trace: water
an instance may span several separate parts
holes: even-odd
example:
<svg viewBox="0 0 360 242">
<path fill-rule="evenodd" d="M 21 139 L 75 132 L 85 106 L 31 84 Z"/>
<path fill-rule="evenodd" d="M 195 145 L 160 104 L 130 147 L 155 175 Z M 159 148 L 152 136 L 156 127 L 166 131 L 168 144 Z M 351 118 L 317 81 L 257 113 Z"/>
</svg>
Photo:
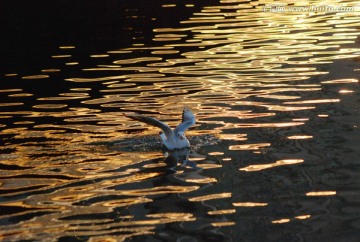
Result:
<svg viewBox="0 0 360 242">
<path fill-rule="evenodd" d="M 40 2 L 32 6 L 33 11 L 25 11 L 21 3 L 5 4 L 5 16 L 13 20 L 20 32 L 14 31 L 9 23 L 1 28 L 9 34 L 2 41 L 2 64 L 0 116 L 1 228 L 0 236 L 3 241 L 276 241 L 357 241 L 359 236 L 359 127 L 359 89 L 358 78 L 360 49 L 358 40 L 360 20 L 357 12 L 264 12 L 263 7 L 273 1 L 222 0 L 204 3 L 175 1 L 169 2 L 111 1 L 106 3 L 48 3 L 46 12 Z M 138 112 L 159 118 L 173 125 L 178 124 L 183 107 L 189 107 L 197 116 L 197 125 L 186 133 L 192 144 L 189 163 L 177 163 L 177 159 L 189 154 L 163 153 L 157 137 L 159 130 L 126 118 L 123 113 Z M 340 6 L 354 6 L 357 1 L 338 1 L 332 4 Z M 322 6 L 326 1 L 306 1 L 301 3 Z M 41 13 L 32 23 L 26 20 L 34 13 Z M 56 13 L 67 13 L 63 20 Z M 24 13 L 24 20 L 16 18 Z"/>
</svg>

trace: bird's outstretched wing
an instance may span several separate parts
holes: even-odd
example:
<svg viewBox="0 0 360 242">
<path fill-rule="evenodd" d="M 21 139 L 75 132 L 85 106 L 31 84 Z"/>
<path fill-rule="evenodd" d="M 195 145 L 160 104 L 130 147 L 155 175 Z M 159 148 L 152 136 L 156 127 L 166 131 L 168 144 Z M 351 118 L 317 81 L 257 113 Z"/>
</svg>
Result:
<svg viewBox="0 0 360 242">
<path fill-rule="evenodd" d="M 195 124 L 195 116 L 191 111 L 190 109 L 186 108 L 183 110 L 182 117 L 182 123 L 177 126 L 174 131 L 175 134 L 181 131 L 181 132 L 185 132 L 187 129 Z"/>
<path fill-rule="evenodd" d="M 173 135 L 171 128 L 166 124 L 152 117 L 149 117 L 138 114 L 127 114 L 125 116 L 134 120 L 140 121 L 147 124 L 160 128 L 164 133 L 166 137 L 171 137 L 169 136 Z"/>
</svg>

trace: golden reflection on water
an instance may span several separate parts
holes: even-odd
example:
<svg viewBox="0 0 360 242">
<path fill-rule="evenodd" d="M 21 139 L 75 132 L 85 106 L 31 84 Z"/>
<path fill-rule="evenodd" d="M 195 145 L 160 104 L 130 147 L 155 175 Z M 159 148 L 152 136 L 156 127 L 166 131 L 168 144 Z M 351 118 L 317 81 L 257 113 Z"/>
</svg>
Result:
<svg viewBox="0 0 360 242">
<path fill-rule="evenodd" d="M 230 193 L 221 193 L 219 194 L 214 194 L 203 196 L 190 198 L 189 201 L 193 202 L 197 202 L 210 200 L 217 199 L 225 198 L 229 198 L 233 195 Z"/>
<path fill-rule="evenodd" d="M 272 146 L 271 145 L 270 143 L 260 143 L 258 144 L 249 144 L 239 145 L 231 146 L 230 145 L 229 150 L 259 150 L 260 148 Z"/>
<path fill-rule="evenodd" d="M 25 103 L 18 103 L 20 102 L 16 103 L 0 103 L 0 107 L 17 106 L 25 105 L 23 104 Z"/>
<path fill-rule="evenodd" d="M 320 100 L 313 100 L 297 101 L 285 102 L 285 104 L 312 104 L 327 103 L 340 102 L 340 99 L 322 99 Z"/>
<path fill-rule="evenodd" d="M 53 55 L 52 58 L 68 58 L 72 57 L 72 55 Z"/>
<path fill-rule="evenodd" d="M 283 160 L 279 160 L 274 163 L 268 164 L 264 164 L 250 165 L 246 167 L 242 168 L 241 168 L 238 170 L 249 172 L 258 171 L 266 169 L 273 168 L 278 166 L 291 165 L 295 164 L 302 163 L 305 161 L 301 159 L 285 159 Z"/>
<path fill-rule="evenodd" d="M 274 220 L 272 222 L 273 224 L 277 224 L 288 223 L 290 222 L 290 219 L 286 218 L 282 218 L 284 219 Z"/>
<path fill-rule="evenodd" d="M 314 137 L 310 135 L 294 135 L 292 136 L 288 136 L 287 139 L 294 140 L 310 139 L 311 139 Z"/>
<path fill-rule="evenodd" d="M 194 183 L 200 183 L 205 184 L 216 183 L 217 181 L 217 179 L 213 178 L 190 178 L 185 180 L 187 181 L 185 182 Z"/>
<path fill-rule="evenodd" d="M 77 47 L 73 46 L 59 46 L 59 49 L 74 49 Z"/>
<path fill-rule="evenodd" d="M 321 83 L 326 84 L 340 84 L 353 83 L 357 83 L 359 82 L 358 79 L 337 79 L 335 80 L 324 81 Z"/>
<path fill-rule="evenodd" d="M 250 202 L 236 202 L 232 204 L 234 205 L 232 206 L 239 207 L 259 207 L 268 206 L 268 203 L 264 203 Z"/>
<path fill-rule="evenodd" d="M 234 209 L 229 209 L 225 210 L 221 210 L 209 211 L 208 214 L 211 215 L 218 215 L 231 214 L 236 213 L 236 210 Z"/>
<path fill-rule="evenodd" d="M 317 136 L 306 131 L 306 126 L 314 117 L 329 118 L 332 114 L 325 111 L 317 112 L 318 107 L 341 102 L 340 96 L 326 96 L 322 89 L 331 85 L 341 85 L 340 94 L 352 93 L 351 86 L 359 83 L 357 78 L 330 78 L 319 82 L 317 78 L 330 72 L 323 66 L 336 60 L 360 57 L 359 49 L 347 47 L 356 42 L 360 25 L 358 13 L 322 12 L 300 12 L 284 13 L 262 12 L 262 6 L 273 1 L 223 1 L 216 6 L 207 6 L 188 19 L 181 22 L 177 28 L 155 28 L 152 45 L 136 40 L 131 47 L 86 54 L 93 64 L 84 66 L 76 58 L 76 45 L 60 45 L 58 51 L 50 55 L 55 61 L 63 61 L 66 68 L 78 68 L 78 75 L 57 66 L 46 66 L 25 76 L 10 72 L 2 78 L 17 78 L 24 83 L 24 88 L 9 88 L 0 90 L 3 100 L 0 104 L 1 132 L 4 144 L 0 149 L 0 164 L 6 168 L 0 170 L 2 177 L 0 191 L 4 193 L 3 208 L 16 207 L 9 216 L 4 215 L 3 219 L 16 221 L 5 226 L 1 236 L 6 240 L 48 240 L 47 232 L 58 238 L 64 235 L 78 237 L 89 236 L 91 241 L 123 241 L 139 235 L 158 233 L 157 225 L 198 222 L 218 228 L 236 226 L 237 222 L 226 219 L 240 209 L 273 209 L 273 204 L 264 195 L 263 202 L 233 202 L 228 206 L 230 200 L 253 193 L 243 187 L 247 180 L 266 170 L 289 177 L 274 167 L 306 163 L 308 148 L 301 145 Z M 160 149 L 147 146 L 149 136 L 157 135 L 159 130 L 128 120 L 123 112 L 144 112 L 165 121 L 172 126 L 177 125 L 184 105 L 190 107 L 197 114 L 197 126 L 188 132 L 189 136 L 199 137 L 206 133 L 219 139 L 218 144 L 207 146 L 205 140 L 200 138 L 197 144 L 202 157 L 189 157 L 198 170 L 182 166 L 170 174 Z M 26 86 L 37 82 L 50 81 L 61 73 L 69 86 L 40 95 Z M 276 152 L 280 142 L 296 143 L 301 158 L 291 158 L 292 152 L 286 153 L 286 159 L 277 157 Z M 278 161 L 271 163 L 256 159 L 250 166 L 241 159 L 248 150 L 252 153 L 249 159 L 268 152 L 270 157 Z M 330 190 L 305 193 L 308 202 L 315 197 L 334 196 L 338 193 Z M 294 220 L 306 220 L 313 215 L 305 213 L 295 217 L 272 220 L 271 223 L 288 223 Z M 202 207 L 198 211 L 178 204 L 189 202 Z M 178 4 L 163 3 L 162 7 L 167 11 L 177 8 Z M 201 214 L 208 202 L 217 205 Z M 311 4 L 325 5 L 326 1 L 311 1 Z M 268 138 L 265 134 L 278 135 L 281 139 Z M 26 98 L 34 98 L 29 108 Z M 188 8 L 194 8 L 195 4 L 184 4 Z M 19 221 L 18 216 L 30 217 Z M 336 1 L 339 5 L 348 1 Z M 36 215 L 35 210 L 45 214 Z M 107 233 L 116 235 L 109 237 Z"/>
<path fill-rule="evenodd" d="M 233 226 L 237 223 L 229 221 L 227 222 L 217 222 L 211 223 L 212 226 L 217 227 L 232 226 Z"/>
<path fill-rule="evenodd" d="M 23 76 L 22 79 L 30 79 L 28 80 L 35 79 L 42 79 L 49 78 L 49 75 L 33 75 L 31 76 Z"/>
<path fill-rule="evenodd" d="M 45 73 L 49 72 L 50 73 L 59 72 L 62 70 L 58 69 L 45 69 L 41 70 L 41 72 L 45 72 Z"/>
<path fill-rule="evenodd" d="M 354 91 L 353 90 L 349 90 L 343 89 L 344 90 L 340 90 L 339 93 L 341 94 L 345 94 L 354 93 Z"/>
<path fill-rule="evenodd" d="M 294 218 L 301 220 L 309 219 L 311 216 L 312 215 L 299 215 L 301 216 L 297 216 Z"/>
<path fill-rule="evenodd" d="M 293 219 L 289 218 L 284 218 L 276 220 L 271 221 L 271 223 L 275 224 L 279 224 L 288 223 L 294 221 L 295 218 L 295 220 L 305 220 L 310 218 L 312 216 L 310 215 L 301 215 L 299 216 L 295 216 L 294 219 Z"/>
<path fill-rule="evenodd" d="M 319 191 L 317 192 L 310 192 L 306 193 L 306 196 L 333 196 L 337 194 L 336 191 Z"/>
</svg>

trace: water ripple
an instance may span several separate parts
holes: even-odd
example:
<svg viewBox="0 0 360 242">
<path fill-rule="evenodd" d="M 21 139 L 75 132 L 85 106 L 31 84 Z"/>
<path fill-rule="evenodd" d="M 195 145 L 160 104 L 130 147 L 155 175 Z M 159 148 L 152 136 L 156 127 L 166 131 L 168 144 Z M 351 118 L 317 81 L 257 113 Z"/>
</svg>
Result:
<svg viewBox="0 0 360 242">
<path fill-rule="evenodd" d="M 230 241 L 240 238 L 249 241 L 269 241 L 326 240 L 331 239 L 325 233 L 331 229 L 340 241 L 347 227 L 358 228 L 358 220 L 353 213 L 355 204 L 359 202 L 356 159 L 358 123 L 346 118 L 359 110 L 351 107 L 359 91 L 357 74 L 360 52 L 358 46 L 359 15 L 355 12 L 266 12 L 263 7 L 277 2 L 271 1 L 223 0 L 215 4 L 183 3 L 158 5 L 158 10 L 170 15 L 175 11 L 192 14 L 173 25 L 155 24 L 157 17 L 144 14 L 142 6 L 117 8 L 125 17 L 124 33 L 135 34 L 125 48 L 119 48 L 117 43 L 103 51 L 84 50 L 70 43 L 64 43 L 48 55 L 48 63 L 38 69 L 9 71 L 2 77 L 0 123 L 0 176 L 1 238 L 6 241 L 23 240 L 49 241 L 78 239 L 93 241 L 159 240 Z M 157 137 L 158 129 L 129 120 L 123 113 L 138 112 L 164 120 L 171 126 L 178 125 L 183 107 L 190 107 L 197 117 L 197 125 L 187 132 L 193 148 L 185 157 L 163 152 Z M 128 21 L 138 21 L 142 19 L 151 20 L 153 33 L 149 38 L 138 25 L 130 26 Z M 339 229 L 335 231 L 328 221 L 329 216 L 338 218 Z M 306 1 L 300 4 L 324 5 L 324 1 Z M 337 5 L 352 5 L 354 1 L 338 0 Z M 299 6 L 297 2 L 283 6 Z"/>
</svg>

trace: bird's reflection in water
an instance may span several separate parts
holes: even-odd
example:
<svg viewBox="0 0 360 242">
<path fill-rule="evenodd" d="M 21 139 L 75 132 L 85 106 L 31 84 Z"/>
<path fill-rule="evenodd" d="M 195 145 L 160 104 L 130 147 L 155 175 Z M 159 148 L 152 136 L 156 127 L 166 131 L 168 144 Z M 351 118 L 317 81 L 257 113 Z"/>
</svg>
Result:
<svg viewBox="0 0 360 242">
<path fill-rule="evenodd" d="M 190 154 L 194 154 L 193 153 L 190 148 L 182 148 L 184 149 L 168 150 L 163 153 L 166 157 L 164 161 L 167 170 L 175 172 L 178 166 L 183 167 L 197 168 L 196 162 L 189 160 L 189 158 Z"/>
<path fill-rule="evenodd" d="M 200 154 L 189 148 L 184 149 L 168 150 L 163 150 L 165 158 L 159 158 L 146 161 L 152 164 L 147 163 L 146 169 L 142 172 L 155 173 L 159 173 L 159 175 L 152 178 L 148 184 L 155 188 L 159 188 L 159 194 L 151 197 L 152 201 L 144 205 L 144 211 L 153 216 L 158 216 L 160 220 L 163 217 L 180 216 L 175 218 L 179 222 L 175 223 L 173 222 L 165 224 L 165 229 L 160 225 L 155 228 L 155 233 L 154 237 L 160 241 L 171 241 L 172 237 L 180 238 L 177 241 L 230 241 L 224 234 L 212 225 L 214 218 L 204 215 L 209 210 L 216 210 L 217 208 L 212 205 L 205 202 L 198 203 L 190 201 L 190 198 L 199 194 L 213 186 L 214 180 L 208 177 L 204 174 L 204 170 L 201 166 L 202 162 L 209 162 L 208 156 Z M 224 218 L 219 216 L 219 221 Z M 159 234 L 160 230 L 165 230 Z M 174 189 L 178 189 L 174 193 Z"/>
<path fill-rule="evenodd" d="M 163 174 L 173 174 L 178 172 L 181 170 L 188 170 L 188 172 L 195 171 L 197 172 L 202 170 L 202 168 L 198 167 L 197 162 L 199 158 L 205 159 L 206 156 L 197 153 L 189 148 L 182 148 L 184 149 L 168 150 L 163 150 L 164 157 L 160 158 L 152 159 L 147 161 L 145 166 L 143 172 L 159 172 Z M 149 164 L 151 161 L 152 165 Z"/>
</svg>

